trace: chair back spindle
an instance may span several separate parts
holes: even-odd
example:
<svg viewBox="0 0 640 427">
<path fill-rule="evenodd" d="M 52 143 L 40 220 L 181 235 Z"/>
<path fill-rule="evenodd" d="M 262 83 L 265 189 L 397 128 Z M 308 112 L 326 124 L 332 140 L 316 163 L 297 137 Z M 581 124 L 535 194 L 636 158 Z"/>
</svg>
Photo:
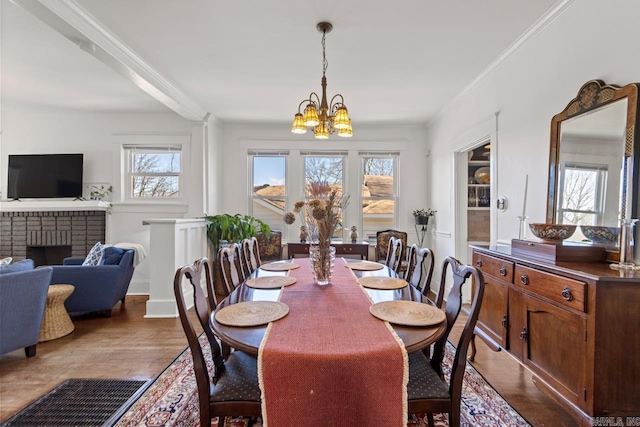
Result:
<svg viewBox="0 0 640 427">
<path fill-rule="evenodd" d="M 403 245 L 402 240 L 398 239 L 392 236 L 389 240 L 387 256 L 385 263 L 389 268 L 393 270 L 397 273 L 399 273 L 401 261 L 402 261 Z"/>
</svg>

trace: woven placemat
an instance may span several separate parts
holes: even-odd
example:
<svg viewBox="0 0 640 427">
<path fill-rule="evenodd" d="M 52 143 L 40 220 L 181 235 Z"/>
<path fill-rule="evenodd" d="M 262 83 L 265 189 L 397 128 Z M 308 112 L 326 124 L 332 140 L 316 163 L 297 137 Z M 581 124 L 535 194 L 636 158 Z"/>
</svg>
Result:
<svg viewBox="0 0 640 427">
<path fill-rule="evenodd" d="M 409 284 L 403 279 L 378 276 L 373 276 L 371 277 L 367 277 L 361 278 L 357 280 L 362 286 L 366 288 L 386 290 L 392 290 L 399 289 L 403 288 Z"/>
<path fill-rule="evenodd" d="M 300 267 L 300 265 L 292 262 L 285 262 L 279 261 L 281 262 L 275 262 L 261 265 L 260 268 L 267 271 L 286 271 L 296 269 Z"/>
<path fill-rule="evenodd" d="M 224 307 L 215 313 L 215 319 L 218 323 L 229 326 L 246 327 L 262 325 L 280 319 L 288 314 L 289 308 L 286 304 L 275 301 L 247 301 Z"/>
<path fill-rule="evenodd" d="M 378 318 L 398 325 L 415 326 L 430 326 L 437 325 L 443 322 L 446 318 L 444 311 L 427 304 L 414 301 L 396 300 L 392 301 L 386 301 L 377 303 L 370 306 L 370 310 L 371 314 Z"/>
<path fill-rule="evenodd" d="M 248 287 L 258 289 L 274 289 L 279 288 L 290 285 L 296 283 L 296 278 L 289 276 L 263 276 L 255 278 L 248 279 L 245 283 Z"/>
<path fill-rule="evenodd" d="M 379 263 L 367 261 L 362 261 L 358 262 L 347 262 L 345 265 L 353 270 L 370 271 L 379 270 L 385 267 L 385 265 Z"/>
</svg>

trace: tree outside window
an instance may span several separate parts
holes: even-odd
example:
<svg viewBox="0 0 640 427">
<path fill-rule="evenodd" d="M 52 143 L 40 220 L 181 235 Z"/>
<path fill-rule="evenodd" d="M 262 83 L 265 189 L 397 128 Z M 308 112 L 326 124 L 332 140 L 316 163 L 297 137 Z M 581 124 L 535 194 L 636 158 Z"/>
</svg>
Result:
<svg viewBox="0 0 640 427">
<path fill-rule="evenodd" d="M 182 162 L 182 158 L 180 150 L 173 148 L 148 148 L 128 147 L 128 154 L 129 183 L 128 194 L 131 199 L 175 199 L 180 197 Z"/>
<path fill-rule="evenodd" d="M 607 175 L 607 165 L 594 165 L 567 163 L 561 172 L 561 181 L 558 213 L 562 223 L 578 225 L 598 225 L 603 214 L 604 191 Z M 582 233 L 577 230 L 570 240 L 582 240 Z"/>
</svg>

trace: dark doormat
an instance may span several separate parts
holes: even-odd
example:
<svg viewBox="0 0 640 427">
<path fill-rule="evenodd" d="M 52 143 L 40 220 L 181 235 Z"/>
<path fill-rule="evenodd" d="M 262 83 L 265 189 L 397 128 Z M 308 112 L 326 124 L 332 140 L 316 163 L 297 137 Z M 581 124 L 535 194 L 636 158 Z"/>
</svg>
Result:
<svg viewBox="0 0 640 427">
<path fill-rule="evenodd" d="M 0 424 L 1 427 L 16 426 L 53 426 L 57 427 L 78 426 L 86 427 L 99 426 L 112 426 L 122 415 L 139 397 L 153 381 L 141 380 L 95 379 L 68 379 L 49 392 L 23 409 L 12 417 Z"/>
</svg>

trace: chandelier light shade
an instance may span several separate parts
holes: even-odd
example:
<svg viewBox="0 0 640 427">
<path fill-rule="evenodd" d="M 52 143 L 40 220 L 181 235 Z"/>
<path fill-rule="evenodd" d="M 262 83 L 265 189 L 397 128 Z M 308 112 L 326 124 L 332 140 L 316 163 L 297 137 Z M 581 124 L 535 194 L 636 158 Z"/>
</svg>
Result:
<svg viewBox="0 0 640 427">
<path fill-rule="evenodd" d="M 323 63 L 323 73 L 321 82 L 322 88 L 322 94 L 320 98 L 314 91 L 309 96 L 309 98 L 304 100 L 299 104 L 298 111 L 295 115 L 291 130 L 293 133 L 300 134 L 306 133 L 308 127 L 314 132 L 315 139 L 326 139 L 337 130 L 338 137 L 353 137 L 353 131 L 347 108 L 344 102 L 343 96 L 340 93 L 333 96 L 330 103 L 327 102 L 326 88 L 327 82 L 325 74 L 328 64 L 326 57 L 326 34 L 332 30 L 332 24 L 325 22 L 320 22 L 317 26 L 318 31 L 322 33 Z M 306 104 L 303 112 L 301 112 L 302 106 Z"/>
</svg>

